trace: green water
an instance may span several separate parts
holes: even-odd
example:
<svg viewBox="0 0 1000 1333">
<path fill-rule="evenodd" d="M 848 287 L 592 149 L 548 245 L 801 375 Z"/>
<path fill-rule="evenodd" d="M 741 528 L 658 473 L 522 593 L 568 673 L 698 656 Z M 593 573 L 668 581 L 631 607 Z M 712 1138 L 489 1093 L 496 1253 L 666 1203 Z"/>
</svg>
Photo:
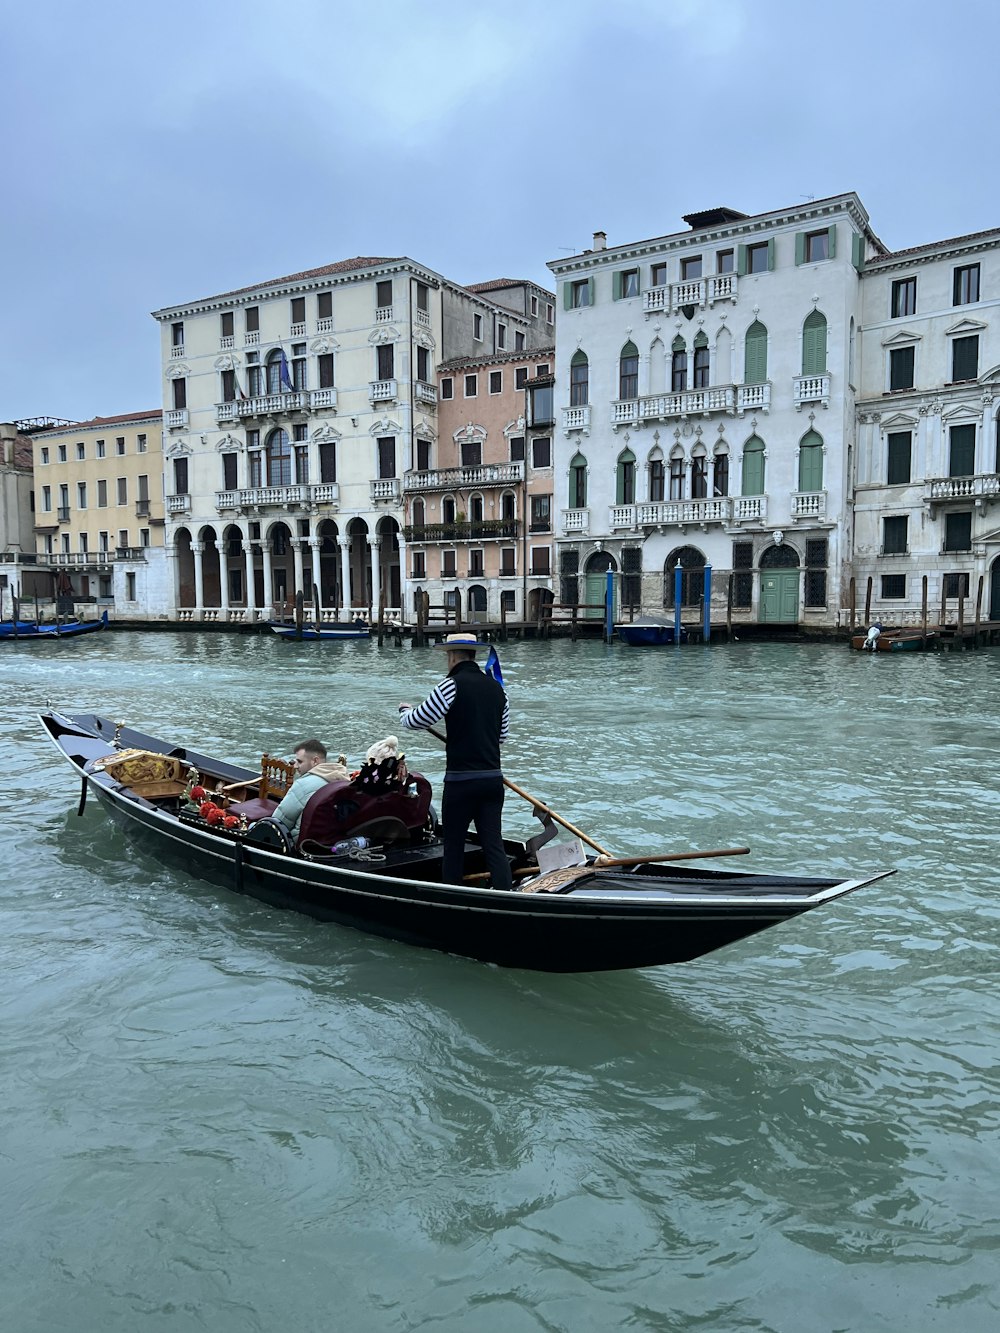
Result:
<svg viewBox="0 0 1000 1333">
<path fill-rule="evenodd" d="M 298 645 L 220 635 L 117 633 L 0 655 L 0 752 L 13 799 L 0 904 L 0 1181 L 4 1328 L 14 1333 L 101 1331 L 545 1333 L 609 1330 L 993 1330 L 1000 1326 L 998 1138 L 998 653 L 869 657 L 826 645 L 742 645 L 645 652 L 595 644 L 511 644 L 501 652 L 514 718 L 506 772 L 615 851 L 752 845 L 741 865 L 856 875 L 896 866 L 896 877 L 689 966 L 569 977 L 505 971 L 364 936 L 212 890 L 133 851 L 92 804 L 76 818 L 77 785 L 37 730 L 38 707 L 90 708 L 248 763 L 315 733 L 354 759 L 394 727 L 397 702 L 416 702 L 436 680 L 442 654 L 366 644 Z M 407 736 L 408 759 L 437 783 L 443 767 L 434 740 Z M 532 832 L 527 805 L 507 800 L 510 832 Z"/>
</svg>

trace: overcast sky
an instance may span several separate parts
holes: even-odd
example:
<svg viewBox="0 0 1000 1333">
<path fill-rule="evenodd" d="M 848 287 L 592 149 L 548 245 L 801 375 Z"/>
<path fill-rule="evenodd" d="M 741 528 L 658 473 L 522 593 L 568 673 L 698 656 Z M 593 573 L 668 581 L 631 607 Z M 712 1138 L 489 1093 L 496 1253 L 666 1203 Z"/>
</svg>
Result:
<svg viewBox="0 0 1000 1333">
<path fill-rule="evenodd" d="M 162 406 L 156 308 L 357 255 L 407 255 L 459 282 L 522 275 L 551 286 L 545 262 L 588 247 L 593 230 L 606 230 L 611 245 L 683 229 L 681 214 L 722 204 L 753 213 L 853 189 L 862 197 L 877 235 L 893 249 L 1000 225 L 996 150 L 1000 8 L 993 0 L 847 0 L 819 5 L 787 0 L 558 0 L 503 5 L 469 0 L 296 0 L 285 6 L 253 0 L 127 1 L 34 0 L 4 7 L 5 105 L 1 420 L 45 414 L 82 419 Z"/>
</svg>

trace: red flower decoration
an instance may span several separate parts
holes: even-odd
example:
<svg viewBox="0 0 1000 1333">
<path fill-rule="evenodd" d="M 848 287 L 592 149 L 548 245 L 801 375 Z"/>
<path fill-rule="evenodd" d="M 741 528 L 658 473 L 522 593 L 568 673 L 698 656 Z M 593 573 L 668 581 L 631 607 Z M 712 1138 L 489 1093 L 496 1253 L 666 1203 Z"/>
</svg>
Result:
<svg viewBox="0 0 1000 1333">
<path fill-rule="evenodd" d="M 229 830 L 239 826 L 240 821 L 238 816 L 232 815 L 226 815 L 223 820 L 223 825 L 225 829 Z"/>
<path fill-rule="evenodd" d="M 197 802 L 201 802 L 205 800 L 207 793 L 204 787 L 196 784 L 191 790 L 190 795 L 190 800 Z"/>
<path fill-rule="evenodd" d="M 206 800 L 199 806 L 199 815 L 206 820 L 212 812 L 218 809 L 214 802 Z"/>
<path fill-rule="evenodd" d="M 225 817 L 224 813 L 221 808 L 213 805 L 206 816 L 206 822 L 213 826 L 222 824 Z"/>
</svg>

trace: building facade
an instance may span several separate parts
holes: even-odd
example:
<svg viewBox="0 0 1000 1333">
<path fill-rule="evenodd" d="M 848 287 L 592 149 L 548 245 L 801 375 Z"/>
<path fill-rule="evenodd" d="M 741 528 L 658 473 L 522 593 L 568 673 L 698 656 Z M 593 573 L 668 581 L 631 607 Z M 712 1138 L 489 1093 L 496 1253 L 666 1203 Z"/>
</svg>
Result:
<svg viewBox="0 0 1000 1333">
<path fill-rule="evenodd" d="M 162 443 L 162 413 L 155 410 L 50 426 L 34 432 L 34 527 L 37 568 L 49 572 L 59 606 L 67 611 L 82 601 L 112 606 L 121 616 L 143 618 L 166 617 L 171 601 L 165 560 Z"/>
<path fill-rule="evenodd" d="M 528 284 L 481 284 L 482 289 L 460 287 L 410 259 L 361 257 L 155 312 L 161 327 L 164 391 L 167 551 L 173 565 L 174 615 L 181 620 L 261 620 L 292 609 L 297 591 L 329 621 L 358 610 L 407 610 L 402 477 L 409 472 L 436 467 L 439 446 L 437 364 L 450 358 L 551 342 L 551 296 Z"/>
<path fill-rule="evenodd" d="M 36 572 L 33 525 L 34 521 L 33 504 L 32 442 L 16 423 L 0 423 L 0 618 L 11 616 L 15 598 L 45 595 L 47 588 Z"/>
<path fill-rule="evenodd" d="M 404 475 L 405 537 L 409 560 L 408 577 L 414 600 L 426 594 L 433 614 L 456 612 L 463 622 L 490 623 L 537 618 L 540 601 L 552 602 L 553 540 L 552 415 L 529 434 L 525 414 L 527 385 L 541 377 L 551 378 L 555 347 L 451 359 L 438 366 L 438 441 L 434 467 L 430 467 L 430 454 L 416 458 L 416 467 Z M 544 302 L 551 308 L 555 298 L 548 292 Z"/>
<path fill-rule="evenodd" d="M 751 217 L 726 208 L 688 215 L 689 231 L 612 248 L 598 232 L 591 251 L 549 264 L 559 288 L 559 325 L 555 373 L 556 417 L 555 480 L 561 602 L 583 604 L 590 615 L 601 616 L 607 569 L 615 570 L 621 603 L 633 610 L 669 612 L 674 606 L 678 564 L 683 607 L 698 608 L 710 565 L 714 614 L 771 623 L 836 624 L 847 566 L 862 270 L 884 251 L 856 194 L 848 194 Z"/>
<path fill-rule="evenodd" d="M 873 257 L 864 272 L 852 565 L 860 611 L 894 624 L 954 622 L 961 606 L 966 622 L 980 611 L 984 619 L 1000 620 L 1000 229 Z"/>
</svg>

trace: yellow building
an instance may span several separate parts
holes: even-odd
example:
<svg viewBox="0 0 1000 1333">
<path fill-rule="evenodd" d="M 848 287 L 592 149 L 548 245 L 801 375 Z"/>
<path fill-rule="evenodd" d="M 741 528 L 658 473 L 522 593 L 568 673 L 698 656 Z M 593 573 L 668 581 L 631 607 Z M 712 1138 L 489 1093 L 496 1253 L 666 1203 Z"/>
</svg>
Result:
<svg viewBox="0 0 1000 1333">
<path fill-rule="evenodd" d="M 147 618 L 161 614 L 162 589 L 165 577 L 162 429 L 162 411 L 156 410 L 90 420 L 34 432 L 35 534 L 38 567 L 51 573 L 52 595 L 66 612 L 81 601 L 113 606 L 118 615 Z"/>
</svg>

